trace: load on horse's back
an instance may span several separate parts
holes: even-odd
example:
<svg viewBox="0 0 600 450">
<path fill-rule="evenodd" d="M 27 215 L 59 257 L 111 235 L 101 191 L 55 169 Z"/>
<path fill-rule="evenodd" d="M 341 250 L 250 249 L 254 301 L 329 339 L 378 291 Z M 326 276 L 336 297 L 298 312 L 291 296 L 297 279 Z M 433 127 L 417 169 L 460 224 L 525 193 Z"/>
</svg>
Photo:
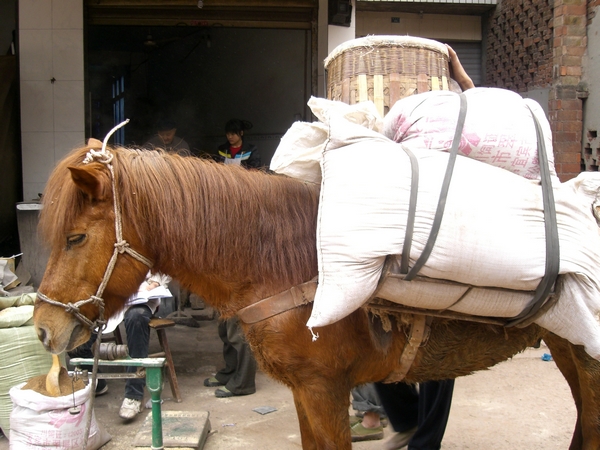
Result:
<svg viewBox="0 0 600 450">
<path fill-rule="evenodd" d="M 331 324 L 314 330 L 321 334 L 314 343 L 306 325 L 314 306 L 304 298 L 304 290 L 290 296 L 281 294 L 318 276 L 316 233 L 320 191 L 319 186 L 284 176 L 220 165 L 207 160 L 120 148 L 108 149 L 110 160 L 84 162 L 91 148 L 74 149 L 53 171 L 45 192 L 39 228 L 52 250 L 39 291 L 47 301 L 37 299 L 34 319 L 41 341 L 52 354 L 67 351 L 88 340 L 91 329 L 79 318 L 59 305 L 95 298 L 78 306 L 78 314 L 93 324 L 100 316 L 97 298 L 101 298 L 105 319 L 116 313 L 141 283 L 151 263 L 153 270 L 169 274 L 228 318 L 241 310 L 251 311 L 252 320 L 242 325 L 261 369 L 293 390 L 304 449 L 351 449 L 347 413 L 350 389 L 357 385 L 386 379 L 396 371 L 416 316 L 409 313 L 371 313 L 368 308 L 360 308 Z M 428 343 L 419 348 L 403 380 L 409 383 L 452 378 L 481 370 L 507 359 L 543 338 L 571 387 L 579 414 L 571 449 L 600 447 L 600 434 L 596 426 L 600 409 L 594 393 L 600 389 L 600 364 L 581 348 L 535 324 L 520 328 L 434 317 L 430 322 Z M 246 201 L 243 205 L 231 191 L 244 191 Z M 270 299 L 280 299 L 285 304 L 280 307 Z"/>
</svg>

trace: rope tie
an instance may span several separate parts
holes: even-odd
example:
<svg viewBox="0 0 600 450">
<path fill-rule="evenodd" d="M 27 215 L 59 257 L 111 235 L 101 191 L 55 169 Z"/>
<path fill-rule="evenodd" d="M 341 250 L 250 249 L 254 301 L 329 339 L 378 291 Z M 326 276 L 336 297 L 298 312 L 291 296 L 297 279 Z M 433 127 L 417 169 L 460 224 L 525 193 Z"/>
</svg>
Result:
<svg viewBox="0 0 600 450">
<path fill-rule="evenodd" d="M 123 253 L 127 252 L 127 248 L 129 247 L 129 243 L 127 241 L 123 240 L 119 241 L 121 242 L 116 242 L 114 245 L 115 249 L 117 250 L 119 254 L 123 254 Z"/>
<path fill-rule="evenodd" d="M 92 149 L 89 150 L 85 157 L 83 161 L 84 164 L 88 164 L 95 161 L 102 163 L 106 165 L 110 164 L 112 162 L 113 156 L 111 153 L 106 151 L 104 147 L 99 151 Z"/>
<path fill-rule="evenodd" d="M 75 314 L 80 312 L 78 307 L 71 303 L 67 303 L 65 307 L 66 312 L 69 313 Z"/>
</svg>

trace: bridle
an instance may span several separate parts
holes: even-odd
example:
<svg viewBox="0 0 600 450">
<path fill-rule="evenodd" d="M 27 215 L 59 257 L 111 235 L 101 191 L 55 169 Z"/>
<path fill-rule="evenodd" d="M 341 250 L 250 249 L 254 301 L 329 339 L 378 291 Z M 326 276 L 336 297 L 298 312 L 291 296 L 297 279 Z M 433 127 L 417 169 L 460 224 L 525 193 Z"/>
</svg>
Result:
<svg viewBox="0 0 600 450">
<path fill-rule="evenodd" d="M 128 118 L 113 128 L 104 139 L 101 151 L 90 149 L 83 161 L 84 165 L 96 161 L 106 165 L 110 174 L 113 193 L 113 204 L 115 219 L 115 226 L 116 240 L 113 253 L 105 271 L 103 278 L 95 294 L 84 300 L 80 300 L 74 303 L 62 303 L 52 299 L 38 291 L 37 298 L 46 303 L 64 308 L 68 313 L 72 314 L 81 322 L 88 326 L 92 332 L 97 328 L 98 330 L 93 352 L 94 356 L 92 375 L 90 382 L 93 389 L 96 385 L 99 355 L 102 332 L 106 327 L 106 321 L 104 317 L 104 309 L 105 303 L 102 297 L 105 288 L 113 272 L 118 256 L 125 252 L 152 269 L 153 262 L 130 247 L 128 242 L 123 239 L 122 232 L 122 218 L 121 207 L 112 162 L 114 155 L 106 149 L 107 143 L 114 132 L 129 122 Z M 92 322 L 79 311 L 81 307 L 90 303 L 96 305 L 99 311 L 98 318 Z M 84 438 L 83 449 L 86 449 L 90 432 L 93 407 L 95 396 L 91 394 Z"/>
<path fill-rule="evenodd" d="M 112 274 L 119 255 L 126 253 L 148 266 L 152 268 L 153 262 L 130 247 L 128 242 L 123 239 L 122 234 L 122 218 L 121 207 L 112 162 L 114 155 L 106 149 L 107 142 L 110 137 L 115 131 L 129 122 L 129 118 L 113 128 L 105 137 L 101 151 L 90 149 L 83 161 L 84 165 L 96 161 L 106 165 L 110 174 L 113 192 L 113 203 L 115 219 L 115 224 L 116 240 L 112 256 L 107 266 L 102 280 L 95 294 L 86 299 L 74 302 L 62 303 L 48 297 L 43 293 L 38 291 L 37 298 L 49 304 L 64 308 L 68 313 L 72 314 L 81 322 L 88 326 L 92 331 L 98 327 L 99 335 L 106 325 L 104 317 L 104 309 L 105 303 L 102 297 L 105 288 Z M 93 322 L 80 312 L 80 308 L 85 305 L 90 303 L 98 307 L 99 313 L 98 318 Z"/>
</svg>

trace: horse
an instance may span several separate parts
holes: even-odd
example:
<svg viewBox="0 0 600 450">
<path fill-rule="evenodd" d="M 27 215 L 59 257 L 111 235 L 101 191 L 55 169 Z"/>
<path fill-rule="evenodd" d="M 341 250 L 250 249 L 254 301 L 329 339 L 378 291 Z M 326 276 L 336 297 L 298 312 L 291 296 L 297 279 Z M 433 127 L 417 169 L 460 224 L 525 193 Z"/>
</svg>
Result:
<svg viewBox="0 0 600 450">
<path fill-rule="evenodd" d="M 145 277 L 149 269 L 170 275 L 189 291 L 201 296 L 225 318 L 317 277 L 316 228 L 320 186 L 263 170 L 249 170 L 200 158 L 120 147 L 100 148 L 98 141 L 74 150 L 54 168 L 43 194 L 39 233 L 51 251 L 34 310 L 34 322 L 39 338 L 47 350 L 58 355 L 88 341 L 92 328 L 118 312 Z M 292 389 L 303 449 L 351 449 L 351 436 L 348 424 L 349 392 L 356 385 L 388 379 L 397 370 L 417 315 L 405 312 L 382 315 L 368 305 L 322 329 L 316 342 L 306 324 L 312 309 L 310 301 L 301 301 L 290 307 L 275 311 L 241 325 L 262 371 Z M 428 339 L 415 348 L 416 353 L 402 380 L 406 383 L 451 379 L 491 367 L 544 340 L 571 389 L 578 412 L 570 449 L 600 449 L 600 364 L 581 348 L 535 324 L 506 328 L 499 324 L 430 316 Z"/>
</svg>

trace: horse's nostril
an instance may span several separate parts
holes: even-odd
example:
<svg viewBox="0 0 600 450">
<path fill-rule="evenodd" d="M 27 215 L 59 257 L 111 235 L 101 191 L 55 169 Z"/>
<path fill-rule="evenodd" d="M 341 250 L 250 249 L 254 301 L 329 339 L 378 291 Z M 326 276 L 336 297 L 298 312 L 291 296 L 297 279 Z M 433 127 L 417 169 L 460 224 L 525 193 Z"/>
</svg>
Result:
<svg viewBox="0 0 600 450">
<path fill-rule="evenodd" d="M 49 342 L 48 341 L 49 339 L 47 331 L 44 329 L 40 328 L 37 332 L 39 339 L 47 350 Z"/>
</svg>

